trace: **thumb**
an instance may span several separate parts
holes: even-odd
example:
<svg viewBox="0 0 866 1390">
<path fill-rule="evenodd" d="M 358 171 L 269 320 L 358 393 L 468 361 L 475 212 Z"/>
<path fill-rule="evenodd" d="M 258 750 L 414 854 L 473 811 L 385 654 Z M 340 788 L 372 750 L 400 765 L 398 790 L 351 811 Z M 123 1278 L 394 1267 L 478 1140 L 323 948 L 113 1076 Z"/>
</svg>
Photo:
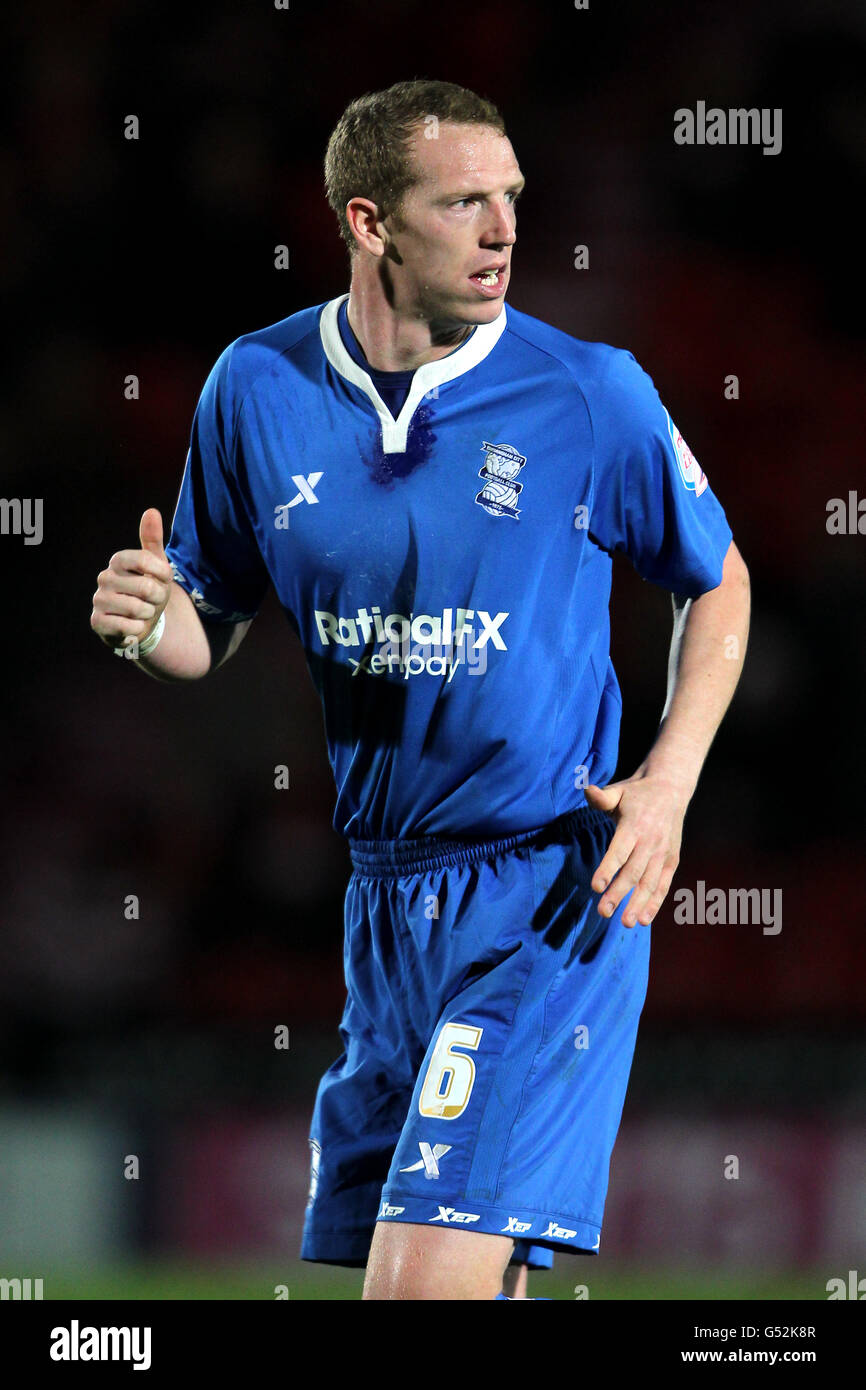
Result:
<svg viewBox="0 0 866 1390">
<path fill-rule="evenodd" d="M 611 784 L 604 788 L 590 784 L 585 789 L 586 798 L 592 808 L 610 812 L 618 805 L 622 795 L 622 788 L 615 784 Z"/>
<path fill-rule="evenodd" d="M 163 541 L 163 524 L 160 512 L 153 507 L 144 512 L 141 518 L 139 531 L 141 548 L 148 551 L 161 559 L 166 559 Z"/>
</svg>

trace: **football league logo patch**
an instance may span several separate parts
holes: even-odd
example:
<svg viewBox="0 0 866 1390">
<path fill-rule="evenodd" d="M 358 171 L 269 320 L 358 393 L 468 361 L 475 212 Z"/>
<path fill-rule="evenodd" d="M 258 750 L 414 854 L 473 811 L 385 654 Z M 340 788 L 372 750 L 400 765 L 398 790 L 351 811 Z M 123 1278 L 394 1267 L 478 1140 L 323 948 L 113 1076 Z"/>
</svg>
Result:
<svg viewBox="0 0 866 1390">
<path fill-rule="evenodd" d="M 507 516 L 518 519 L 520 511 L 516 504 L 524 485 L 516 480 L 521 468 L 525 465 L 526 459 L 512 445 L 483 442 L 482 447 L 486 454 L 485 462 L 479 471 L 479 476 L 485 480 L 485 485 L 476 495 L 474 500 L 492 515 Z"/>
<path fill-rule="evenodd" d="M 677 428 L 666 409 L 669 432 L 673 445 L 682 481 L 687 489 L 694 492 L 696 496 L 700 496 L 707 486 L 708 480 L 684 439 L 681 433 Z"/>
</svg>

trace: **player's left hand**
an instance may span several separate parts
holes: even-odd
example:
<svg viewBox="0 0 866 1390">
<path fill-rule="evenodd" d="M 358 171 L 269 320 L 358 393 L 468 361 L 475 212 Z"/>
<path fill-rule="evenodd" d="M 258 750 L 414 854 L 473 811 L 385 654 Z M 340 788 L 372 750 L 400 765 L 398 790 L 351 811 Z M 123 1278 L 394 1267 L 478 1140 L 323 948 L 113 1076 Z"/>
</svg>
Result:
<svg viewBox="0 0 866 1390">
<path fill-rule="evenodd" d="M 592 785 L 586 786 L 586 797 L 590 806 L 613 815 L 618 825 L 607 851 L 591 881 L 592 891 L 603 894 L 598 905 L 598 913 L 608 918 L 633 887 L 634 892 L 622 918 L 624 926 L 649 925 L 666 897 L 679 861 L 683 823 L 690 795 L 679 783 L 661 776 L 639 773 L 630 778 L 609 784 L 603 788 Z"/>
</svg>

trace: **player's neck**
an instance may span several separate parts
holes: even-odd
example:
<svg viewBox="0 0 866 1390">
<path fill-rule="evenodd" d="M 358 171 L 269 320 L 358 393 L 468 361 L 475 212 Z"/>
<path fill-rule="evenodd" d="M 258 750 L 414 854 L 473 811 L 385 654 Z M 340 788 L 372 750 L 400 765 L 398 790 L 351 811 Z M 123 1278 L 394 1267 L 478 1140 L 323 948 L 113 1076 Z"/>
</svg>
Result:
<svg viewBox="0 0 866 1390">
<path fill-rule="evenodd" d="M 413 371 L 424 364 L 447 356 L 469 337 L 472 331 L 472 324 L 433 324 L 417 312 L 401 312 L 399 307 L 388 302 L 378 281 L 373 284 L 366 283 L 363 275 L 353 274 L 347 311 L 350 326 L 372 368 L 379 371 Z"/>
</svg>

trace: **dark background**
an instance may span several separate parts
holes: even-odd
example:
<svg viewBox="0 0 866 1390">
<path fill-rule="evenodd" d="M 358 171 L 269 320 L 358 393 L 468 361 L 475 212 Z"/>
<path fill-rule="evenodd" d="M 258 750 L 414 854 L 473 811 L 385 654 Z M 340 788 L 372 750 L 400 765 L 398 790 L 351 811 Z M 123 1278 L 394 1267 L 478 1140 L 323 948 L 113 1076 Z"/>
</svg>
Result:
<svg viewBox="0 0 866 1390">
<path fill-rule="evenodd" d="M 676 885 L 782 889 L 784 927 L 676 925 L 671 897 L 654 925 L 653 968 L 626 1118 L 756 1115 L 765 1122 L 863 1125 L 863 667 L 863 536 L 827 534 L 827 502 L 863 485 L 864 292 L 861 209 L 866 155 L 866 21 L 858 4 L 560 4 L 311 3 L 185 6 L 107 2 L 19 8 L 4 23 L 0 287 L 5 302 L 0 407 L 4 496 L 44 498 L 43 544 L 0 536 L 5 567 L 0 998 L 1 1104 L 17 1135 L 21 1114 L 54 1114 L 62 1136 L 69 1105 L 119 1129 L 122 1152 L 158 1154 L 121 1223 L 127 1247 L 170 1247 L 183 1199 L 166 1158 L 182 1124 L 228 1113 L 309 1116 L 318 1074 L 337 1054 L 342 999 L 341 906 L 349 856 L 330 828 L 333 793 L 318 705 L 298 647 L 271 593 L 237 657 L 203 683 L 159 685 L 112 656 L 88 628 L 95 578 L 116 549 L 136 545 L 141 511 L 159 506 L 168 535 L 197 397 L 211 364 L 228 341 L 348 289 L 347 259 L 323 191 L 322 160 L 329 132 L 350 98 L 409 76 L 441 77 L 476 89 L 500 105 L 525 176 L 509 303 L 572 334 L 629 348 L 649 373 L 720 497 L 752 576 L 754 614 L 747 668 L 690 810 Z M 615 574 L 613 654 L 626 702 L 619 775 L 631 773 L 651 742 L 664 699 L 670 599 L 621 565 Z M 783 108 L 783 150 L 675 145 L 673 111 L 696 104 Z M 289 765 L 291 790 L 274 790 L 274 765 Z M 292 1030 L 288 1054 L 272 1046 L 279 1023 Z M 589 246 L 589 270 L 573 269 L 575 245 Z M 124 378 L 140 377 L 140 400 L 124 399 Z M 127 115 L 140 117 L 140 139 L 123 139 Z M 274 246 L 285 243 L 291 268 L 274 269 Z M 139 895 L 139 920 L 124 917 L 125 895 Z M 739 400 L 724 399 L 725 376 L 738 375 Z"/>
</svg>

